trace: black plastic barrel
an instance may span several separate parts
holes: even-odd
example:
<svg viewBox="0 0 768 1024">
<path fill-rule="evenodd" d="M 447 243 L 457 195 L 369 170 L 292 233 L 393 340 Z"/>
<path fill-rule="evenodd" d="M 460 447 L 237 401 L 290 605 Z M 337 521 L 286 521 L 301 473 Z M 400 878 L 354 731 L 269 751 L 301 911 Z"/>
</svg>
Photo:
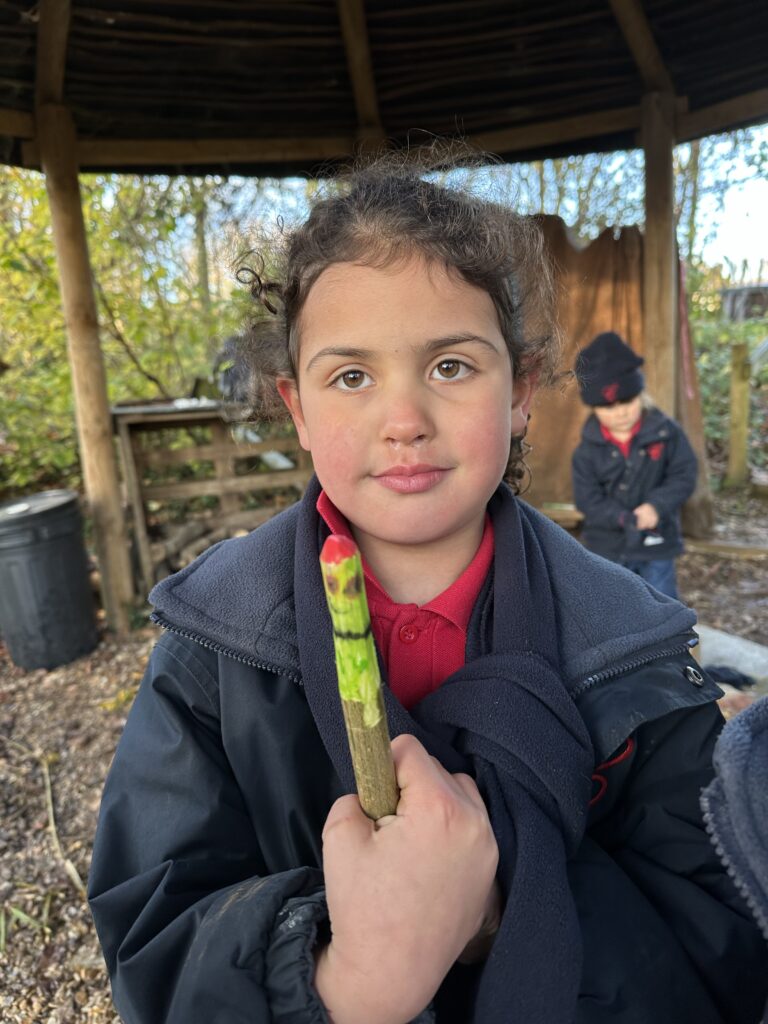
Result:
<svg viewBox="0 0 768 1024">
<path fill-rule="evenodd" d="M 14 663 L 24 669 L 53 668 L 67 663 L 96 647 L 98 637 L 77 493 L 66 490 L 52 490 L 0 505 L 0 631 Z"/>
</svg>

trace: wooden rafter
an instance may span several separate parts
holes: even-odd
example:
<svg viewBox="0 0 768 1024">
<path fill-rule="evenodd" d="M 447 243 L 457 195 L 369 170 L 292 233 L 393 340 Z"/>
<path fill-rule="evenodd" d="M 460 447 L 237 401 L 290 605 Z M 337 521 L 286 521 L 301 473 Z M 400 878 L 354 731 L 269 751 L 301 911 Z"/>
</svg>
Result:
<svg viewBox="0 0 768 1024">
<path fill-rule="evenodd" d="M 676 125 L 677 142 L 687 141 L 723 131 L 732 130 L 735 124 L 757 124 L 768 120 L 768 88 L 764 88 L 682 115 L 678 114 Z"/>
<path fill-rule="evenodd" d="M 566 141 L 621 132 L 641 127 L 641 110 L 639 106 L 628 106 L 605 111 L 534 123 L 524 126 L 485 132 L 471 137 L 469 141 L 483 151 L 508 153 L 553 145 Z"/>
<path fill-rule="evenodd" d="M 343 136 L 294 138 L 157 140 L 151 139 L 105 139 L 79 140 L 77 152 L 80 166 L 105 168 L 191 166 L 218 163 L 235 166 L 296 161 L 320 162 L 348 156 L 354 150 L 355 138 Z M 486 152 L 514 153 L 581 139 L 641 129 L 641 109 L 638 105 L 541 122 L 468 136 L 467 142 Z M 768 119 L 768 89 L 761 90 L 688 113 L 684 99 L 676 99 L 676 143 L 729 129 L 735 123 L 759 123 Z M 0 134 L 13 134 L 22 139 L 31 135 L 32 118 L 22 113 L 0 110 Z M 29 167 L 40 167 L 39 149 L 35 140 L 22 143 L 23 165 Z M 20 131 L 10 131 L 18 113 Z"/>
<path fill-rule="evenodd" d="M 62 103 L 67 47 L 71 13 L 71 0 L 41 0 L 39 7 L 39 20 L 38 24 L 35 89 L 37 106 L 48 103 Z"/>
<path fill-rule="evenodd" d="M 657 45 L 647 18 L 642 6 L 641 0 L 609 0 L 613 12 L 622 34 L 632 54 L 646 89 L 650 92 L 674 93 L 674 86 Z"/>
<path fill-rule="evenodd" d="M 78 143 L 78 159 L 81 166 L 91 167 L 173 165 L 183 166 L 219 162 L 233 165 L 283 161 L 292 159 L 314 161 L 344 157 L 353 151 L 355 140 L 349 135 L 329 138 L 202 140 L 82 140 Z M 639 128 L 641 123 L 641 107 L 624 107 L 609 111 L 577 116 L 469 136 L 468 142 L 485 151 L 509 153 L 583 137 L 587 135 L 597 136 Z M 22 148 L 24 165 L 31 167 L 39 166 L 39 154 L 35 143 L 25 143 Z"/>
<path fill-rule="evenodd" d="M 78 160 L 81 167 L 193 166 L 216 162 L 232 165 L 291 161 L 295 160 L 320 161 L 347 156 L 353 151 L 355 140 L 352 136 L 313 138 L 217 139 L 160 140 L 148 139 L 108 139 L 80 140 L 78 144 Z M 22 144 L 23 166 L 34 167 L 39 166 L 39 152 L 35 143 Z"/>
<path fill-rule="evenodd" d="M 384 137 L 373 70 L 365 11 L 364 0 L 336 0 L 344 43 L 347 65 L 353 89 L 360 138 L 376 141 Z"/>
</svg>

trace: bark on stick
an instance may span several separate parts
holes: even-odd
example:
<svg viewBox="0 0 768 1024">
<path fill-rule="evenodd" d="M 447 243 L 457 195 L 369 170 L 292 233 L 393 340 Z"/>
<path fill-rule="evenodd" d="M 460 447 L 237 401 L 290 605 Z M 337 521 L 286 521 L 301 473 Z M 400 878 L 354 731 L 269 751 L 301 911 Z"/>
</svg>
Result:
<svg viewBox="0 0 768 1024">
<path fill-rule="evenodd" d="M 365 813 L 373 820 L 395 813 L 399 795 L 397 788 L 381 688 L 381 681 L 365 591 L 362 567 L 357 547 L 350 539 L 339 535 L 332 535 L 325 543 L 320 558 L 325 591 L 333 626 L 335 656 L 340 696 L 360 803 Z"/>
</svg>

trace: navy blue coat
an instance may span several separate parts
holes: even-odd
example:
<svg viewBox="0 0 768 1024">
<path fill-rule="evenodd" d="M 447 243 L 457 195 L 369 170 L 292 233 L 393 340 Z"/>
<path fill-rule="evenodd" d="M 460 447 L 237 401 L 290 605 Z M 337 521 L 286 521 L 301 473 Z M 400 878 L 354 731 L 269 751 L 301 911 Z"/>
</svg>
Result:
<svg viewBox="0 0 768 1024">
<path fill-rule="evenodd" d="M 321 1024 L 327 1017 L 312 988 L 313 943 L 329 933 L 321 867 L 321 830 L 331 804 L 344 791 L 308 701 L 297 639 L 296 600 L 307 570 L 294 559 L 297 513 L 295 505 L 247 537 L 222 543 L 154 591 L 157 621 L 168 630 L 155 649 L 115 757 L 105 791 L 89 880 L 89 897 L 121 1017 L 128 1024 Z M 558 625 L 557 642 L 567 690 L 588 730 L 595 757 L 591 811 L 586 834 L 567 874 L 581 925 L 584 969 L 574 1020 L 556 1024 L 755 1024 L 767 993 L 768 955 L 759 930 L 708 841 L 697 800 L 712 776 L 711 754 L 721 725 L 716 688 L 689 657 L 694 613 L 648 588 L 640 578 L 587 552 L 561 529 L 521 503 L 551 567 Z M 421 1022 L 470 1024 L 476 968 L 455 967 Z M 476 607 L 470 632 L 482 631 L 492 593 L 487 589 Z M 499 562 L 494 575 L 521 569 Z"/>
<path fill-rule="evenodd" d="M 595 414 L 590 415 L 583 428 L 581 441 L 572 456 L 574 502 L 584 516 L 582 534 L 584 542 L 589 549 L 606 558 L 621 563 L 673 558 L 683 551 L 680 508 L 694 491 L 697 475 L 696 457 L 681 427 L 657 408 L 645 411 L 639 432 L 632 440 L 629 457 L 625 459 L 618 447 L 604 438 Z M 645 502 L 654 506 L 659 514 L 659 523 L 654 533 L 661 537 L 661 543 L 647 544 L 647 535 L 637 529 L 632 510 Z"/>
</svg>

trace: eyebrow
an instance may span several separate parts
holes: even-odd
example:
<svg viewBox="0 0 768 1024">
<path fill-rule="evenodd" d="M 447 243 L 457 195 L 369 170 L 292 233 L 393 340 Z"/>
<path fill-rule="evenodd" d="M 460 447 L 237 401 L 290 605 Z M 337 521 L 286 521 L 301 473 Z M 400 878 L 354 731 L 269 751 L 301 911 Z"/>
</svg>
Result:
<svg viewBox="0 0 768 1024">
<path fill-rule="evenodd" d="M 486 347 L 497 353 L 499 349 L 489 340 L 479 335 L 469 332 L 462 332 L 429 340 L 421 345 L 413 346 L 417 351 L 428 355 L 436 351 L 459 344 L 468 343 L 475 343 Z M 340 357 L 353 360 L 364 360 L 374 355 L 374 350 L 356 347 L 336 346 L 329 346 L 316 353 L 307 365 L 306 369 L 307 373 L 317 362 L 329 357 Z"/>
</svg>

